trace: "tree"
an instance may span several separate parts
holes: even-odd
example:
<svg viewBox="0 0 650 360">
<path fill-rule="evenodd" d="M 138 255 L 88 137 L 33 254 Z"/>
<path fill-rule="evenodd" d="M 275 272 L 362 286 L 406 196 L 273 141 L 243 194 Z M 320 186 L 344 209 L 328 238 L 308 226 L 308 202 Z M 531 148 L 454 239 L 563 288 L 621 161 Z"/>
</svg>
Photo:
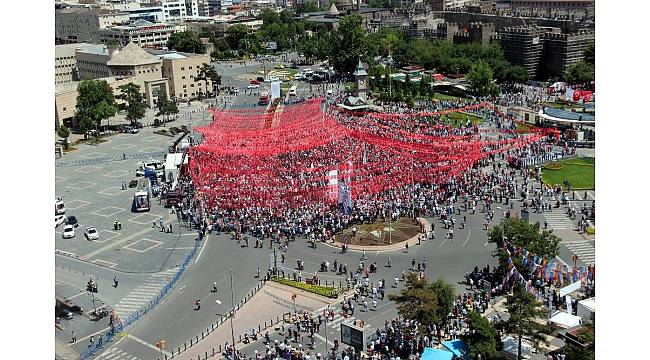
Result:
<svg viewBox="0 0 650 360">
<path fill-rule="evenodd" d="M 517 334 L 518 344 L 518 359 L 521 359 L 522 340 L 524 336 L 531 340 L 535 345 L 544 340 L 542 332 L 545 326 L 535 321 L 539 318 L 544 318 L 546 313 L 541 304 L 537 302 L 533 295 L 525 291 L 523 286 L 519 283 L 514 286 L 513 294 L 507 296 L 507 307 L 510 318 L 500 324 L 506 332 Z"/>
<path fill-rule="evenodd" d="M 594 65 L 582 60 L 577 63 L 571 66 L 567 71 L 565 75 L 566 81 L 570 83 L 581 83 L 593 81 L 595 78 L 595 70 Z"/>
<path fill-rule="evenodd" d="M 463 337 L 469 348 L 470 357 L 475 359 L 479 357 L 484 360 L 501 359 L 497 344 L 500 343 L 500 339 L 496 330 L 492 323 L 489 322 L 487 318 L 483 317 L 476 311 L 469 311 L 467 318 L 468 325 L 470 331 L 465 335 Z"/>
<path fill-rule="evenodd" d="M 486 62 L 480 61 L 471 68 L 470 72 L 466 75 L 467 80 L 474 91 L 481 96 L 485 96 L 490 94 L 494 92 L 493 75 L 493 71 Z"/>
<path fill-rule="evenodd" d="M 517 83 L 523 83 L 529 80 L 527 69 L 519 65 L 514 66 L 509 66 L 505 72 L 505 80 Z"/>
<path fill-rule="evenodd" d="M 540 257 L 554 258 L 559 252 L 559 245 L 560 239 L 550 230 L 540 230 L 540 223 L 530 224 L 528 221 L 520 219 L 510 218 L 504 220 L 501 224 L 494 226 L 488 233 L 488 238 L 489 242 L 497 244 L 497 248 L 495 254 L 499 261 L 499 268 L 502 274 L 506 273 L 508 269 L 508 258 L 511 256 L 503 249 L 504 239 L 513 244 L 519 246 Z M 514 265 L 522 276 L 528 278 L 529 273 L 528 266 L 523 266 L 521 256 L 514 256 L 512 259 Z"/>
<path fill-rule="evenodd" d="M 81 81 L 77 87 L 77 102 L 75 115 L 79 122 L 79 126 L 83 132 L 95 128 L 99 128 L 103 119 L 108 119 L 116 114 L 117 108 L 111 86 L 104 80 L 85 79 Z"/>
<path fill-rule="evenodd" d="M 127 102 L 126 110 L 127 112 L 126 119 L 130 121 L 132 125 L 136 123 L 140 119 L 144 118 L 146 111 L 146 106 L 144 102 L 144 99 L 140 91 L 140 86 L 131 82 L 120 86 L 118 88 L 121 92 L 119 98 Z"/>
<path fill-rule="evenodd" d="M 411 272 L 407 275 L 405 287 L 401 290 L 399 295 L 390 294 L 389 299 L 397 303 L 398 313 L 408 319 L 416 320 L 425 325 L 439 322 L 438 304 L 438 300 L 435 294 L 430 290 L 426 279 L 420 279 L 416 273 Z"/>
<path fill-rule="evenodd" d="M 313 1 L 307 1 L 302 4 L 298 5 L 297 12 L 298 13 L 307 13 L 319 11 L 320 9 L 317 4 Z"/>
<path fill-rule="evenodd" d="M 69 144 L 69 140 L 68 138 L 70 134 L 70 130 L 64 125 L 62 125 L 58 127 L 57 133 L 60 138 L 64 139 L 63 143 L 64 149 L 68 149 Z"/>
<path fill-rule="evenodd" d="M 195 81 L 204 81 L 205 85 L 205 96 L 207 97 L 209 93 L 208 90 L 208 82 L 209 80 L 214 88 L 214 84 L 220 84 L 221 78 L 216 71 L 212 65 L 205 63 L 199 68 L 199 72 L 195 78 Z"/>
<path fill-rule="evenodd" d="M 592 318 L 592 323 L 585 325 L 581 331 L 578 335 L 578 338 L 582 343 L 588 345 L 584 348 L 579 348 L 571 344 L 567 344 L 565 354 L 567 360 L 595 360 L 595 319 Z"/>
<path fill-rule="evenodd" d="M 167 43 L 167 47 L 174 50 L 183 52 L 203 54 L 205 53 L 206 49 L 198 34 L 192 31 L 186 31 L 182 32 L 177 32 L 171 35 Z"/>
<path fill-rule="evenodd" d="M 362 26 L 362 18 L 358 15 L 349 15 L 342 18 L 336 31 L 333 32 L 332 45 L 329 55 L 333 66 L 342 73 L 349 73 L 353 71 L 363 53 L 364 38 L 366 33 Z"/>
<path fill-rule="evenodd" d="M 230 49 L 235 50 L 239 50 L 241 41 L 245 38 L 249 31 L 248 27 L 243 24 L 234 24 L 228 28 L 226 40 L 230 45 Z"/>
<path fill-rule="evenodd" d="M 585 61 L 590 64 L 595 65 L 595 43 L 590 43 L 584 51 L 583 53 Z"/>
<path fill-rule="evenodd" d="M 438 303 L 439 310 L 438 311 L 438 316 L 441 320 L 442 323 L 446 322 L 447 313 L 448 314 L 452 311 L 455 298 L 455 290 L 453 285 L 445 281 L 442 275 L 435 281 L 429 284 L 429 288 L 436 296 Z"/>
</svg>

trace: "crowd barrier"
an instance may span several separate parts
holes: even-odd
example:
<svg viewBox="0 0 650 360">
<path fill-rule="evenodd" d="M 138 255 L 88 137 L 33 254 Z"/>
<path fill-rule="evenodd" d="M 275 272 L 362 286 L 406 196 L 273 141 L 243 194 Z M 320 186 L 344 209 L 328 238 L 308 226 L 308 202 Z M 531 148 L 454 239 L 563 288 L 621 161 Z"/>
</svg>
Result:
<svg viewBox="0 0 650 360">
<path fill-rule="evenodd" d="M 200 241 L 196 241 L 192 249 L 185 257 L 180 267 L 171 280 L 163 287 L 158 295 L 140 309 L 134 312 L 125 319 L 123 320 L 119 319 L 115 320 L 117 324 L 114 328 L 102 336 L 99 336 L 98 341 L 90 345 L 80 356 L 80 360 L 88 359 L 96 354 L 96 352 L 107 344 L 113 341 L 113 338 L 119 334 L 126 327 L 132 324 L 140 318 L 153 310 L 170 291 L 181 276 L 186 270 L 197 251 L 201 243 Z"/>
<path fill-rule="evenodd" d="M 94 159 L 88 159 L 72 161 L 63 161 L 55 163 L 55 167 L 77 166 L 90 165 L 101 163 L 113 162 L 118 161 L 137 159 L 147 158 L 153 158 L 166 155 L 169 152 L 165 151 L 159 151 L 155 152 L 142 153 L 128 154 L 124 154 L 127 156 L 121 156 L 105 157 Z"/>
</svg>

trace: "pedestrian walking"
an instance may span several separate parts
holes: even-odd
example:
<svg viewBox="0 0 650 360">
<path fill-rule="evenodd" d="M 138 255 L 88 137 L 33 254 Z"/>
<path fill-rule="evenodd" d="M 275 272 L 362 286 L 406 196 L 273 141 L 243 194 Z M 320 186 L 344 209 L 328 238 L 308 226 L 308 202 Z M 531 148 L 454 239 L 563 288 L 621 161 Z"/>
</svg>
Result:
<svg viewBox="0 0 650 360">
<path fill-rule="evenodd" d="M 73 329 L 71 333 L 72 343 L 76 343 L 76 334 L 74 330 Z"/>
<path fill-rule="evenodd" d="M 113 280 L 114 282 L 114 287 L 117 288 L 118 286 L 118 279 L 116 275 Z"/>
</svg>

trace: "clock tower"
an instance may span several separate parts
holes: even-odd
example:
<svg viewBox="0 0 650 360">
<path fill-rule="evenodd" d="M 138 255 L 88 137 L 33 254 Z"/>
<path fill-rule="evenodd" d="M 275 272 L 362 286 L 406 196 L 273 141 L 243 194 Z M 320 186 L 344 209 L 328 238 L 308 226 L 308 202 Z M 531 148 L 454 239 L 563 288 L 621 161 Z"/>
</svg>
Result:
<svg viewBox="0 0 650 360">
<path fill-rule="evenodd" d="M 365 103 L 367 101 L 366 96 L 366 92 L 368 88 L 368 84 L 367 81 L 368 75 L 361 61 L 359 60 L 358 64 L 353 74 L 355 77 L 356 86 L 354 95 L 359 98 Z"/>
</svg>

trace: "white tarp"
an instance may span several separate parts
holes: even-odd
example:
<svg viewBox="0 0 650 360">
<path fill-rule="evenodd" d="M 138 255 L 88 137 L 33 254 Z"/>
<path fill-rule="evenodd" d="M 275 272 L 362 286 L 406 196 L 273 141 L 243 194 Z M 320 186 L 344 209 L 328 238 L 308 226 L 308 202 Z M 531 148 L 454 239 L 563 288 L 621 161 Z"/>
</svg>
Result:
<svg viewBox="0 0 650 360">
<path fill-rule="evenodd" d="M 518 343 L 517 339 L 516 339 L 511 336 L 508 336 L 502 339 L 503 347 L 502 352 L 508 355 L 516 357 L 518 353 Z M 532 345 L 524 340 L 522 340 L 522 357 L 532 357 Z"/>
<path fill-rule="evenodd" d="M 558 310 L 551 316 L 550 321 L 560 326 L 567 328 L 575 327 L 582 324 L 582 319 L 578 316 L 571 315 L 564 311 Z"/>
<path fill-rule="evenodd" d="M 579 289 L 581 285 L 581 281 L 577 281 L 560 289 L 560 297 L 564 297 L 564 296 L 573 292 Z"/>
<path fill-rule="evenodd" d="M 577 307 L 577 315 L 581 318 L 583 323 L 592 321 L 592 316 L 595 312 L 595 298 L 594 297 L 579 301 Z"/>
<path fill-rule="evenodd" d="M 271 83 L 271 99 L 273 100 L 281 97 L 281 82 L 279 81 L 275 81 Z"/>
</svg>

